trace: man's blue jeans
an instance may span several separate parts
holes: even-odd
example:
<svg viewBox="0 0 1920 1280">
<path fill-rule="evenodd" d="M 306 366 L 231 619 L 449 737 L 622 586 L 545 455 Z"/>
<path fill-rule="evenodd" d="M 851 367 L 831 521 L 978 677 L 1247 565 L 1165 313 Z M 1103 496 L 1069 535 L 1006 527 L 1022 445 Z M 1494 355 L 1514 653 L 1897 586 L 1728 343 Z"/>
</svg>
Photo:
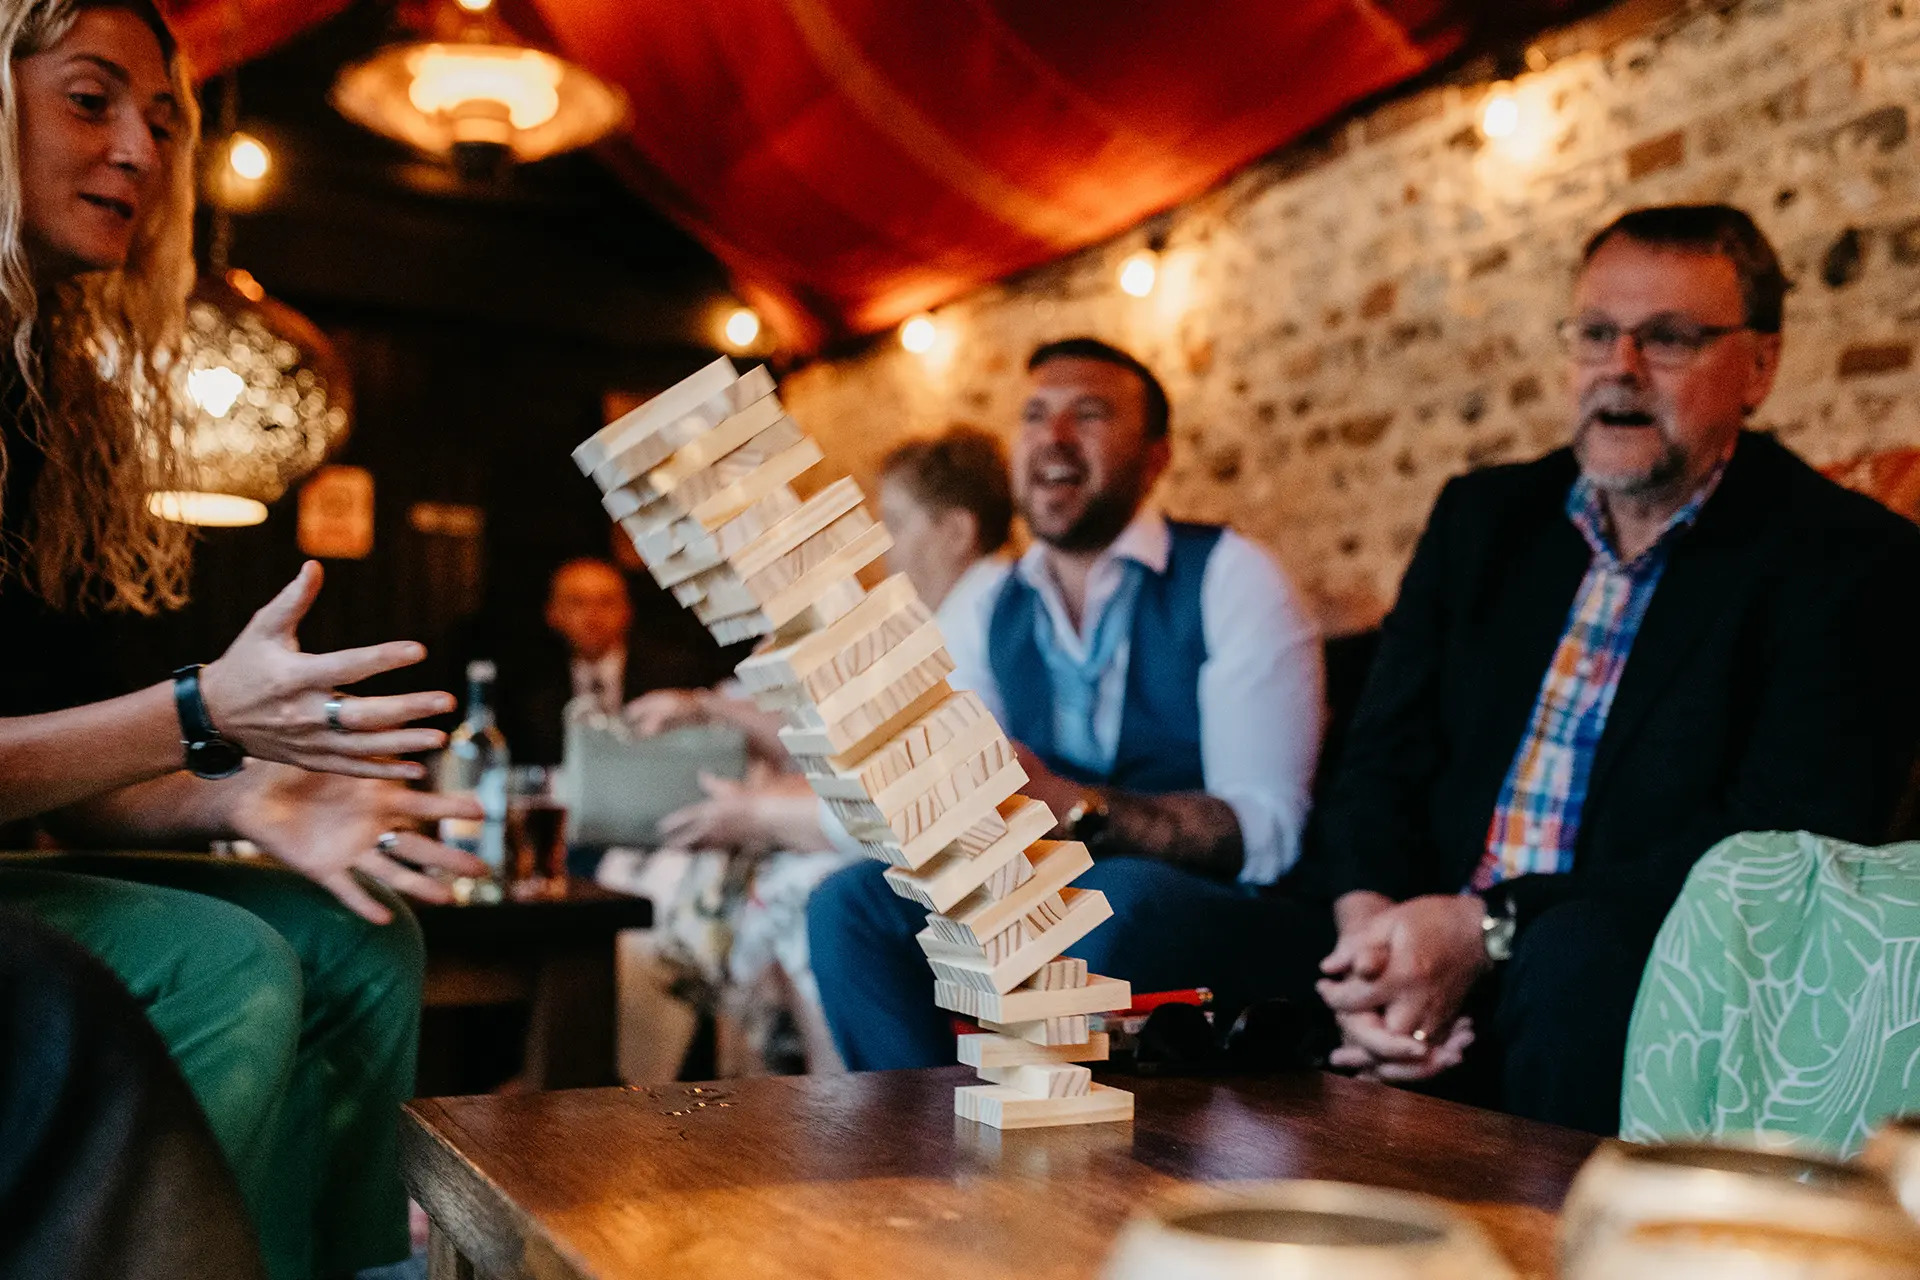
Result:
<svg viewBox="0 0 1920 1280">
<path fill-rule="evenodd" d="M 1326 907 L 1291 897 L 1264 897 L 1245 886 L 1224 883 L 1146 859 L 1116 857 L 1100 860 L 1072 886 L 1104 891 L 1115 914 L 1064 954 L 1087 960 L 1092 972 L 1129 981 L 1137 994 L 1207 986 L 1215 992 L 1216 1016 L 1228 1020 L 1254 999 L 1279 995 L 1311 999 L 1316 964 L 1333 946 L 1332 922 Z M 892 893 L 877 862 L 848 866 L 820 884 L 809 901 L 808 918 L 812 966 L 836 1045 L 851 1070 L 874 1070 L 949 1065 L 955 1057 L 950 1015 L 933 1004 L 933 976 L 914 937 L 925 925 L 926 909 Z"/>
</svg>

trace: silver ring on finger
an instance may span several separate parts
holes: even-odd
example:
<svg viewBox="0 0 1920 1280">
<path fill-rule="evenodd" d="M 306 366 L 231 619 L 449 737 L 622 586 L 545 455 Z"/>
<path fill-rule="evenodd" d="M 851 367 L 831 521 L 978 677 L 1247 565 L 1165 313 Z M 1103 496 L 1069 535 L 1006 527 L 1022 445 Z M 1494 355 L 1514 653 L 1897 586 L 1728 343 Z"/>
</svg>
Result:
<svg viewBox="0 0 1920 1280">
<path fill-rule="evenodd" d="M 1411 1031 L 1411 1038 L 1417 1042 L 1423 1044 L 1427 1043 L 1429 1039 L 1429 1031 L 1424 1028 L 1419 1028 Z"/>
<path fill-rule="evenodd" d="M 379 835 L 375 842 L 375 849 L 383 855 L 391 857 L 397 853 L 400 838 L 398 832 L 389 830 Z"/>
<path fill-rule="evenodd" d="M 350 731 L 341 718 L 345 696 L 334 690 L 324 704 L 325 719 L 329 727 L 335 732 L 344 734 Z"/>
</svg>

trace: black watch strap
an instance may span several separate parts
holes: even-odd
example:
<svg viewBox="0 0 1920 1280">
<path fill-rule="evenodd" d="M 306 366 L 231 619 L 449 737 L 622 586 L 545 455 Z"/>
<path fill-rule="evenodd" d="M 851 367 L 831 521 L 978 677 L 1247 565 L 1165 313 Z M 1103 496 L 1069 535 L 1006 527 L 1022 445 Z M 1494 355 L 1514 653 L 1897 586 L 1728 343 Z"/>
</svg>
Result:
<svg viewBox="0 0 1920 1280">
<path fill-rule="evenodd" d="M 221 736 L 211 719 L 205 704 L 200 683 L 201 664 L 192 664 L 173 672 L 173 693 L 188 769 L 198 777 L 213 779 L 231 777 L 241 769 L 246 754 L 239 746 Z"/>
</svg>

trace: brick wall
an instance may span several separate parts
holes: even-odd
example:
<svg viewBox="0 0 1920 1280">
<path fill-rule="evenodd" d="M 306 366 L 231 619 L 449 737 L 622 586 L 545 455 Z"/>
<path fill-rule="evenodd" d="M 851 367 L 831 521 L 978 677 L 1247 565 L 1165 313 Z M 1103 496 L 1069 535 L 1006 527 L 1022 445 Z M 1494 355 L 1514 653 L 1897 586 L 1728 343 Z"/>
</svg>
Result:
<svg viewBox="0 0 1920 1280">
<path fill-rule="evenodd" d="M 1369 624 L 1385 609 L 1440 484 L 1467 467 L 1537 455 L 1563 442 L 1568 425 L 1561 363 L 1550 325 L 1564 313 L 1574 258 L 1585 233 L 1628 206 L 1676 200 L 1727 200 L 1749 209 L 1778 244 L 1793 279 L 1781 384 L 1757 420 L 1817 464 L 1920 439 L 1920 138 L 1920 0 L 1752 0 L 1711 5 L 1634 0 L 1549 36 L 1526 52 L 1531 71 L 1513 83 L 1520 127 L 1505 141 L 1488 140 L 1477 127 L 1492 85 L 1457 81 L 1398 98 L 1247 169 L 1207 195 L 1123 237 L 941 308 L 936 348 L 916 357 L 888 337 L 857 356 L 811 364 L 787 380 L 785 398 L 841 465 L 862 476 L 894 440 L 960 420 L 1010 430 L 1025 353 L 1040 341 L 1086 331 L 1130 347 L 1161 372 L 1174 401 L 1175 463 L 1160 496 L 1173 514 L 1228 522 L 1274 548 L 1335 631 Z M 1118 262 L 1164 233 L 1158 287 L 1142 300 L 1117 289 Z"/>
</svg>

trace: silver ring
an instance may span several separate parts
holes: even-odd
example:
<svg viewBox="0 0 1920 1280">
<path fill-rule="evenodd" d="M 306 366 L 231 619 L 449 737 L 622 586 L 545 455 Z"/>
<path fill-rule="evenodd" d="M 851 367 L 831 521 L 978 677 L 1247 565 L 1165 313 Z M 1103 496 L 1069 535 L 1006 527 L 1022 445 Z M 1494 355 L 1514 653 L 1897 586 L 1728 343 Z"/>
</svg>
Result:
<svg viewBox="0 0 1920 1280">
<path fill-rule="evenodd" d="M 327 724 L 335 732 L 345 734 L 350 731 L 340 718 L 343 708 L 343 696 L 338 691 L 334 691 L 325 702 L 324 709 Z"/>
<path fill-rule="evenodd" d="M 399 834 L 394 831 L 388 831 L 379 835 L 375 842 L 375 849 L 380 853 L 387 856 L 392 856 L 397 852 L 399 841 Z"/>
<path fill-rule="evenodd" d="M 1427 1043 L 1429 1037 L 1429 1033 L 1424 1027 L 1411 1032 L 1411 1036 L 1415 1041 L 1423 1044 Z"/>
</svg>

